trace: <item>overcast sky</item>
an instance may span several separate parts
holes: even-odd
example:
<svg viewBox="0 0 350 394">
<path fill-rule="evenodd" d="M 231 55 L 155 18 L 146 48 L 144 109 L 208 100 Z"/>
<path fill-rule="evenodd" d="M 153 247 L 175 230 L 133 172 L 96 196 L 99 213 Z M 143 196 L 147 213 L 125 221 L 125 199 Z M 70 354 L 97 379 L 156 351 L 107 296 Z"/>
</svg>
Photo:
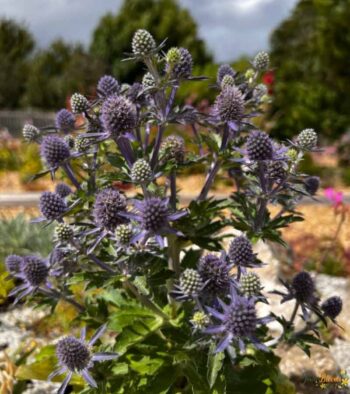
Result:
<svg viewBox="0 0 350 394">
<path fill-rule="evenodd" d="M 269 35 L 273 28 L 289 14 L 297 0 L 179 0 L 184 7 L 189 8 L 194 18 L 198 22 L 200 36 L 205 39 L 216 60 L 221 62 L 234 59 L 243 54 L 253 55 L 259 50 L 268 48 Z M 40 46 L 46 46 L 54 39 L 60 37 L 70 41 L 78 41 L 88 44 L 93 30 L 101 16 L 110 11 L 115 12 L 119 9 L 122 0 L 0 0 L 0 15 L 15 18 L 20 21 L 24 21 L 31 30 Z"/>
</svg>

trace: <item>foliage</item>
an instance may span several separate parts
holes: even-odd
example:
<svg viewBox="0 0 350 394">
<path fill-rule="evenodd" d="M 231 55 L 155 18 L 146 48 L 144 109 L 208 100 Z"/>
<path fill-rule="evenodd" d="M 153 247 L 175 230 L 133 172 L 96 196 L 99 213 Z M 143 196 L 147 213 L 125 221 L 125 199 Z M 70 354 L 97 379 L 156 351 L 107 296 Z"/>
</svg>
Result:
<svg viewBox="0 0 350 394">
<path fill-rule="evenodd" d="M 160 43 L 167 36 L 167 45 L 169 48 L 173 46 L 182 46 L 188 49 L 191 53 L 195 63 L 202 66 L 211 60 L 211 56 L 207 51 L 204 43 L 197 35 L 197 27 L 189 12 L 185 9 L 179 6 L 176 0 L 125 0 L 119 12 L 115 15 L 110 13 L 103 17 L 94 31 L 91 46 L 91 51 L 92 55 L 102 60 L 106 68 L 105 72 L 109 73 L 126 82 L 133 82 L 141 77 L 143 69 L 141 65 L 122 62 L 125 57 L 125 54 L 130 52 L 130 45 L 131 39 L 135 31 L 139 28 L 147 29 Z"/>
<path fill-rule="evenodd" d="M 253 251 L 253 244 L 260 239 L 285 244 L 280 230 L 294 222 L 304 220 L 295 208 L 303 196 L 312 196 L 318 187 L 308 187 L 307 176 L 299 172 L 298 166 L 306 152 L 317 150 L 317 135 L 311 130 L 299 134 L 296 142 L 278 143 L 261 131 L 257 131 L 251 121 L 262 109 L 266 99 L 266 89 L 259 83 L 262 71 L 268 66 L 268 55 L 260 52 L 252 63 L 255 68 L 246 73 L 237 73 L 225 65 L 211 85 L 218 95 L 208 115 L 188 105 L 176 105 L 175 96 L 181 83 L 200 83 L 204 78 L 192 76 L 192 58 L 185 49 L 171 51 L 177 55 L 170 61 L 161 43 L 158 47 L 148 31 L 138 30 L 133 39 L 133 53 L 128 61 L 142 61 L 148 70 L 147 85 L 122 85 L 111 77 L 103 80 L 113 89 L 101 89 L 88 101 L 80 97 L 73 107 L 84 122 L 74 125 L 67 140 L 67 129 L 45 128 L 29 135 L 25 126 L 26 138 L 41 145 L 41 156 L 47 167 L 36 178 L 63 171 L 75 189 L 71 192 L 66 186 L 42 194 L 39 206 L 42 216 L 35 221 L 47 224 L 57 222 L 52 251 L 48 256 L 13 256 L 8 268 L 12 276 L 22 283 L 10 293 L 18 301 L 28 297 L 41 306 L 51 306 L 56 312 L 64 301 L 78 310 L 67 339 L 61 340 L 55 348 L 44 348 L 32 363 L 19 368 L 18 379 L 45 379 L 58 360 L 58 369 L 51 376 L 66 374 L 59 392 L 64 392 L 69 383 L 75 392 L 86 393 L 96 392 L 83 381 L 103 393 L 252 393 L 294 393 L 294 387 L 278 370 L 279 359 L 272 351 L 279 342 L 300 346 L 308 355 L 311 344 L 324 345 L 318 334 L 321 327 L 340 313 L 342 303 L 336 296 L 324 311 L 316 295 L 313 280 L 307 272 L 299 273 L 291 283 L 282 282 L 286 291 L 275 290 L 282 302 L 293 301 L 295 306 L 291 317 L 270 315 L 258 318 L 257 310 L 261 303 L 269 302 L 258 275 L 249 276 L 255 281 L 246 294 L 240 282 L 251 271 L 258 273 L 262 263 Z M 206 176 L 202 189 L 188 204 L 183 204 L 177 186 L 177 175 L 200 164 Z M 232 195 L 220 200 L 209 196 L 214 180 L 225 176 L 228 169 L 237 186 Z M 163 138 L 172 124 L 188 126 L 193 134 L 193 149 L 189 150 L 182 139 L 175 135 Z M 86 342 L 84 329 L 78 341 L 74 329 L 81 325 L 92 330 L 102 325 L 97 336 Z M 273 339 L 266 324 L 275 319 L 281 326 L 282 335 Z M 294 322 L 299 310 L 303 313 L 304 329 L 296 333 Z M 269 203 L 277 204 L 279 211 L 273 217 L 268 208 Z M 110 334 L 96 342 L 107 326 Z M 232 239 L 229 248 L 224 240 L 228 237 Z M 104 364 L 93 363 L 107 360 Z"/>
<path fill-rule="evenodd" d="M 25 89 L 25 83 L 28 72 L 29 62 L 29 57 L 34 47 L 34 41 L 30 32 L 23 26 L 9 19 L 0 19 L 0 67 L 1 71 L 0 76 L 0 108 L 13 108 L 18 106 L 20 98 Z"/>
<path fill-rule="evenodd" d="M 273 32 L 271 40 L 271 58 L 276 67 L 275 76 L 274 97 L 271 115 L 275 123 L 273 130 L 276 135 L 291 137 L 295 128 L 302 128 L 308 125 L 320 131 L 321 135 L 328 139 L 333 140 L 345 132 L 349 124 L 349 96 L 346 89 L 349 84 L 349 73 L 343 71 L 349 68 L 350 31 L 348 27 L 348 22 L 350 15 L 349 0 L 338 0 L 334 1 L 326 0 L 300 0 L 290 16 Z"/>
</svg>

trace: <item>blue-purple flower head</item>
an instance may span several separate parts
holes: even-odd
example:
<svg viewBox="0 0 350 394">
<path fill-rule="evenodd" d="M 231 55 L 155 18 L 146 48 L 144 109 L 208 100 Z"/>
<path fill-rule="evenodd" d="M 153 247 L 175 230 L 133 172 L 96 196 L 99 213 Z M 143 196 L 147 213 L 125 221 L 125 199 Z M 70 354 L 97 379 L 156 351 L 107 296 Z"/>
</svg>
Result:
<svg viewBox="0 0 350 394">
<path fill-rule="evenodd" d="M 321 308 L 325 316 L 331 318 L 333 321 L 341 312 L 343 307 L 343 303 L 341 298 L 337 296 L 334 296 L 327 299 L 322 303 Z"/>
<path fill-rule="evenodd" d="M 173 233 L 180 235 L 181 234 L 170 226 L 170 222 L 177 220 L 186 215 L 186 211 L 171 212 L 168 199 L 162 199 L 158 197 L 150 197 L 143 200 L 144 201 L 135 200 L 134 203 L 137 213 L 129 213 L 125 216 L 140 223 L 141 230 L 138 235 L 134 237 L 134 241 L 142 239 L 144 243 L 151 237 L 155 237 L 160 246 L 164 247 L 163 239 L 163 235 Z"/>
<path fill-rule="evenodd" d="M 47 262 L 41 258 L 33 255 L 29 255 L 24 257 L 22 263 L 21 261 L 19 272 L 13 273 L 15 277 L 21 279 L 24 283 L 15 288 L 8 294 L 11 296 L 16 296 L 15 303 L 19 302 L 18 301 L 31 293 L 33 293 L 37 290 L 39 286 L 47 287 L 48 282 L 47 281 L 49 273 L 49 268 Z"/>
<path fill-rule="evenodd" d="M 121 135 L 128 132 L 132 132 L 135 128 L 137 123 L 137 119 L 136 110 L 134 104 L 129 100 L 123 96 L 114 95 L 109 97 L 104 101 L 101 112 L 101 118 L 103 126 L 106 132 L 110 134 L 112 138 L 117 138 Z"/>
<path fill-rule="evenodd" d="M 69 147 L 65 140 L 57 136 L 49 136 L 44 137 L 41 144 L 41 150 L 40 150 L 42 158 L 49 168 L 56 168 L 60 165 L 66 160 L 70 157 L 70 152 Z"/>
<path fill-rule="evenodd" d="M 60 219 L 67 209 L 67 205 L 62 197 L 56 193 L 48 192 L 43 192 L 40 197 L 39 203 L 39 207 L 40 211 L 44 217 L 48 220 L 55 220 Z"/>
<path fill-rule="evenodd" d="M 55 192 L 60 196 L 63 198 L 64 198 L 71 194 L 72 192 L 72 190 L 67 184 L 63 183 L 58 183 L 55 188 Z"/>
<path fill-rule="evenodd" d="M 56 122 L 55 120 L 56 128 L 65 133 L 67 133 L 66 134 L 74 130 L 75 126 L 75 118 L 73 114 L 69 111 L 65 109 L 61 109 L 56 115 Z"/>
<path fill-rule="evenodd" d="M 257 161 L 272 160 L 274 156 L 274 147 L 272 141 L 268 135 L 264 132 L 257 130 L 250 132 L 246 144 L 247 154 L 250 161 Z"/>
<path fill-rule="evenodd" d="M 228 86 L 222 90 L 220 94 L 217 96 L 214 108 L 214 112 L 218 115 L 223 122 L 231 122 L 233 121 L 238 123 L 242 121 L 244 114 L 245 107 L 244 98 L 242 92 L 237 87 L 233 86 Z"/>
<path fill-rule="evenodd" d="M 9 273 L 17 273 L 19 272 L 24 261 L 23 257 L 13 254 L 8 256 L 7 256 L 5 260 L 5 265 Z"/>
<path fill-rule="evenodd" d="M 217 322 L 215 325 L 208 327 L 204 332 L 208 334 L 213 334 L 217 336 L 219 341 L 216 350 L 217 353 L 223 351 L 232 344 L 237 345 L 241 351 L 245 351 L 245 342 L 248 341 L 252 343 L 257 348 L 261 350 L 268 351 L 266 346 L 259 342 L 255 335 L 258 324 L 264 324 L 272 320 L 270 317 L 260 319 L 257 317 L 254 298 L 247 298 L 238 295 L 232 287 L 231 296 L 231 300 L 229 304 L 219 301 L 220 307 L 218 310 L 207 306 L 208 311 Z"/>
<path fill-rule="evenodd" d="M 105 229 L 109 231 L 114 231 L 118 225 L 125 223 L 126 219 L 119 214 L 126 211 L 126 205 L 127 207 L 126 199 L 120 192 L 111 188 L 107 188 L 99 192 L 96 197 L 93 209 L 93 216 L 96 224 L 100 227 Z"/>
<path fill-rule="evenodd" d="M 88 343 L 85 339 L 85 327 L 82 331 L 79 339 L 73 336 L 67 336 L 58 341 L 56 348 L 56 353 L 58 361 L 58 369 L 51 373 L 49 377 L 50 381 L 55 376 L 66 373 L 66 376 L 57 394 L 64 394 L 67 387 L 74 373 L 81 375 L 88 384 L 94 388 L 98 387 L 96 382 L 91 375 L 89 371 L 93 366 L 94 362 L 112 360 L 117 358 L 119 354 L 106 352 L 102 353 L 92 353 L 92 347 L 105 331 L 107 325 L 104 325 L 96 332 Z"/>
<path fill-rule="evenodd" d="M 177 79 L 185 79 L 190 77 L 192 73 L 193 63 L 193 61 L 192 56 L 188 50 L 184 48 L 180 48 L 179 47 L 180 57 L 177 62 L 173 64 L 171 70 L 171 74 L 172 78 Z"/>
<path fill-rule="evenodd" d="M 101 77 L 98 83 L 97 88 L 97 92 L 99 96 L 99 97 L 104 98 L 118 93 L 120 89 L 118 81 L 113 77 L 108 75 L 104 75 L 106 76 Z"/>
<path fill-rule="evenodd" d="M 198 272 L 200 275 L 205 286 L 202 293 L 203 293 L 204 298 L 210 298 L 225 294 L 229 291 L 232 280 L 230 274 L 230 270 L 231 266 L 227 264 L 226 260 L 220 256 L 217 256 L 213 254 L 208 254 L 200 259 L 198 267 Z"/>
<path fill-rule="evenodd" d="M 309 176 L 311 177 L 307 177 L 304 181 L 304 185 L 306 192 L 310 194 L 312 196 L 316 194 L 320 186 L 320 178 L 316 176 Z"/>
<path fill-rule="evenodd" d="M 217 82 L 218 86 L 221 86 L 222 81 L 224 77 L 228 75 L 232 77 L 234 80 L 234 78 L 236 74 L 235 72 L 229 64 L 223 64 L 222 66 L 221 64 L 217 72 Z"/>
<path fill-rule="evenodd" d="M 251 242 L 243 234 L 233 239 L 229 247 L 228 256 L 231 263 L 235 265 L 238 269 L 238 276 L 240 276 L 241 271 L 245 272 L 247 267 L 258 267 L 259 265 L 256 261 L 256 254 L 254 254 Z"/>
</svg>

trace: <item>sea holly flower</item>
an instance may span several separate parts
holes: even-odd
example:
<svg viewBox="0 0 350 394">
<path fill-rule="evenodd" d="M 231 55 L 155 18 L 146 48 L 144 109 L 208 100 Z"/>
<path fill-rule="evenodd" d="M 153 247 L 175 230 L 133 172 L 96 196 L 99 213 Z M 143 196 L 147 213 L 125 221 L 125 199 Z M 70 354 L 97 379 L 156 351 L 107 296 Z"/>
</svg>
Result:
<svg viewBox="0 0 350 394">
<path fill-rule="evenodd" d="M 180 56 L 180 57 L 177 62 L 173 62 L 171 69 L 171 77 L 175 79 L 186 79 L 190 77 L 192 73 L 193 64 L 193 60 L 191 55 L 189 51 L 187 49 L 183 48 L 179 48 Z"/>
<path fill-rule="evenodd" d="M 198 271 L 193 269 L 187 268 L 182 273 L 180 276 L 179 283 L 175 286 L 175 290 L 171 294 L 179 301 L 197 298 L 203 289 L 205 285 L 202 280 L 202 278 Z"/>
<path fill-rule="evenodd" d="M 55 220 L 62 221 L 62 215 L 67 211 L 67 206 L 63 198 L 59 194 L 50 192 L 43 192 L 40 197 L 39 203 L 39 207 L 40 211 L 45 219 L 50 220 Z"/>
<path fill-rule="evenodd" d="M 255 333 L 258 326 L 265 324 L 273 320 L 270 316 L 263 318 L 258 318 L 255 307 L 256 300 L 252 297 L 248 298 L 239 296 L 233 286 L 231 289 L 231 299 L 229 304 L 224 303 L 223 301 L 219 300 L 219 308 L 215 309 L 211 307 L 206 308 L 209 313 L 218 323 L 210 326 L 204 330 L 205 333 L 214 335 L 220 340 L 216 348 L 216 352 L 220 352 L 225 350 L 233 343 L 237 345 L 243 353 L 245 350 L 247 341 L 251 342 L 258 350 L 269 351 L 267 347 L 258 340 Z"/>
<path fill-rule="evenodd" d="M 89 107 L 89 103 L 86 97 L 79 93 L 74 93 L 71 97 L 70 101 L 72 110 L 73 113 L 76 114 L 84 113 L 88 108 Z"/>
<path fill-rule="evenodd" d="M 214 109 L 214 113 L 217 114 L 221 121 L 226 122 L 235 122 L 238 124 L 241 122 L 244 116 L 245 106 L 244 98 L 243 94 L 239 88 L 235 86 L 227 86 L 217 97 L 215 102 Z"/>
<path fill-rule="evenodd" d="M 104 75 L 106 76 L 101 77 L 99 81 L 98 80 L 97 91 L 99 97 L 104 98 L 119 93 L 119 89 L 120 89 L 118 81 L 113 77 L 108 75 Z"/>
<path fill-rule="evenodd" d="M 321 308 L 325 316 L 328 317 L 334 321 L 337 316 L 341 313 L 343 305 L 342 299 L 338 296 L 334 296 L 327 299 L 321 304 Z"/>
<path fill-rule="evenodd" d="M 58 369 L 57 369 L 49 375 L 49 381 L 58 375 L 67 374 L 57 393 L 58 394 L 64 394 L 67 387 L 74 373 L 81 375 L 86 382 L 92 387 L 96 388 L 99 387 L 89 371 L 93 366 L 94 362 L 99 362 L 116 359 L 119 355 L 117 353 L 107 352 L 101 352 L 93 353 L 92 348 L 98 339 L 102 336 L 106 329 L 107 325 L 105 324 L 99 328 L 90 340 L 86 342 L 86 328 L 83 328 L 79 339 L 73 336 L 67 336 L 58 341 L 56 348 L 56 353 L 58 361 Z"/>
<path fill-rule="evenodd" d="M 60 183 L 56 185 L 55 189 L 56 195 L 57 193 L 60 197 L 64 198 L 71 194 L 72 193 L 72 189 L 66 184 L 64 183 Z"/>
<path fill-rule="evenodd" d="M 221 64 L 217 72 L 217 85 L 220 87 L 225 76 L 229 76 L 233 79 L 235 78 L 236 74 L 236 73 L 229 64 L 223 64 L 222 66 Z"/>
<path fill-rule="evenodd" d="M 44 137 L 41 144 L 41 151 L 40 149 L 41 156 L 44 161 L 50 169 L 55 169 L 58 167 L 70 157 L 70 152 L 69 147 L 65 140 L 57 136 L 53 135 L 49 135 Z"/>
<path fill-rule="evenodd" d="M 147 30 L 143 29 L 138 29 L 135 33 L 132 40 L 132 50 L 134 55 L 143 57 L 148 55 L 152 53 L 156 48 L 156 43 L 153 37 Z"/>
<path fill-rule="evenodd" d="M 40 136 L 40 132 L 38 128 L 30 124 L 25 124 L 23 128 L 22 133 L 23 137 L 26 142 L 36 142 L 39 140 Z"/>
<path fill-rule="evenodd" d="M 163 239 L 166 234 L 174 234 L 181 235 L 181 233 L 171 227 L 169 222 L 177 220 L 188 214 L 186 210 L 182 211 L 171 212 L 169 205 L 169 198 L 163 199 L 157 197 L 148 197 L 142 201 L 134 200 L 135 211 L 121 214 L 125 217 L 138 222 L 140 227 L 140 232 L 133 237 L 132 242 L 140 241 L 144 244 L 150 237 L 154 237 L 160 246 L 160 247 L 164 247 L 164 241 Z"/>
<path fill-rule="evenodd" d="M 73 114 L 69 111 L 65 109 L 61 109 L 56 115 L 56 121 L 55 121 L 57 129 L 62 131 L 66 134 L 73 131 L 75 128 L 75 118 Z"/>
<path fill-rule="evenodd" d="M 306 192 L 313 196 L 316 194 L 320 186 L 320 178 L 316 176 L 309 176 L 311 177 L 307 177 L 304 181 L 304 185 Z"/>
<path fill-rule="evenodd" d="M 256 70 L 261 71 L 266 70 L 269 66 L 270 60 L 269 55 L 267 52 L 261 51 L 255 57 L 253 61 L 253 64 Z"/>
<path fill-rule="evenodd" d="M 58 223 L 55 228 L 55 234 L 57 238 L 60 242 L 67 242 L 73 238 L 74 232 L 73 228 L 69 224 L 63 223 Z"/>
<path fill-rule="evenodd" d="M 298 135 L 296 139 L 296 145 L 300 148 L 306 150 L 312 150 L 316 148 L 318 140 L 318 136 L 314 129 L 303 129 Z"/>
<path fill-rule="evenodd" d="M 6 257 L 5 262 L 6 269 L 7 269 L 9 273 L 14 274 L 18 272 L 19 272 L 20 269 L 22 264 L 23 264 L 23 257 L 13 254 Z"/>
<path fill-rule="evenodd" d="M 238 281 L 242 273 L 246 274 L 246 268 L 259 267 L 262 265 L 257 262 L 256 256 L 253 252 L 252 244 L 243 234 L 233 239 L 230 244 L 228 253 L 228 257 L 230 261 L 233 265 L 237 267 L 238 272 L 237 277 Z"/>
<path fill-rule="evenodd" d="M 14 303 L 18 303 L 21 299 L 30 294 L 36 292 L 41 285 L 44 288 L 49 288 L 52 286 L 48 281 L 49 271 L 49 267 L 46 261 L 39 257 L 32 255 L 30 255 L 23 258 L 19 265 L 19 270 L 15 272 L 12 271 L 11 274 L 16 278 L 21 279 L 24 283 L 14 288 L 9 294 L 11 296 L 16 296 Z"/>
</svg>

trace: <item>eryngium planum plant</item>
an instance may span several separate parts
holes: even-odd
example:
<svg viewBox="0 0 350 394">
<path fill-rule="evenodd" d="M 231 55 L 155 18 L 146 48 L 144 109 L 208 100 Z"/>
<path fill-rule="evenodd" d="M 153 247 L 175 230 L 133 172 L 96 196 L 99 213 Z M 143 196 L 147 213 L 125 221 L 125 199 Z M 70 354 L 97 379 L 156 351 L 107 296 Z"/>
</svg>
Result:
<svg viewBox="0 0 350 394">
<path fill-rule="evenodd" d="M 258 272 L 267 262 L 260 261 L 253 248 L 258 239 L 283 244 L 280 229 L 303 218 L 294 210 L 301 197 L 315 195 L 319 182 L 310 186 L 310 178 L 297 170 L 305 152 L 316 149 L 317 134 L 313 131 L 304 131 L 292 141 L 277 142 L 255 126 L 254 118 L 260 114 L 267 99 L 261 84 L 261 72 L 268 68 L 269 56 L 263 52 L 252 61 L 253 68 L 242 74 L 225 65 L 221 67 L 214 85 L 218 95 L 209 113 L 202 113 L 189 106 L 176 102 L 176 92 L 182 82 L 204 83 L 205 78 L 192 76 L 192 57 L 185 48 L 172 48 L 164 54 L 164 43 L 158 46 L 148 32 L 139 29 L 133 40 L 130 61 L 142 61 L 145 66 L 148 83 L 122 84 L 111 76 L 101 77 L 95 95 L 89 101 L 77 93 L 72 100 L 74 114 L 60 110 L 55 126 L 36 131 L 36 138 L 28 138 L 29 125 L 24 128 L 25 140 L 41 144 L 41 154 L 47 169 L 42 175 L 64 171 L 73 189 L 60 185 L 54 193 L 44 192 L 39 205 L 43 217 L 36 219 L 45 223 L 57 222 L 50 256 L 9 256 L 6 265 L 19 284 L 11 293 L 16 302 L 30 297 L 31 302 L 55 307 L 64 300 L 77 310 L 69 335 L 54 342 L 58 370 L 52 365 L 51 376 L 61 376 L 60 394 L 70 385 L 75 392 L 124 393 L 241 393 L 290 392 L 291 387 L 278 371 L 279 359 L 273 351 L 280 342 L 299 346 L 308 353 L 311 342 L 323 344 L 318 335 L 319 329 L 335 321 L 342 308 L 342 301 L 336 297 L 320 302 L 311 276 L 307 272 L 298 273 L 291 281 L 283 281 L 286 291 L 275 289 L 282 301 L 294 303 L 290 316 L 261 315 L 261 303 L 268 304 L 270 295 L 264 289 L 264 281 Z M 181 198 L 177 184 L 178 175 L 195 167 L 208 169 L 200 192 L 187 204 Z M 228 173 L 237 183 L 233 193 L 222 200 L 209 195 L 213 182 Z M 280 325 L 282 334 L 274 335 L 269 326 L 272 321 Z M 183 139 L 175 132 L 184 125 L 190 136 Z M 189 138 L 197 143 L 195 150 L 186 148 Z M 268 209 L 270 203 L 280 208 L 273 216 Z M 75 140 L 84 138 L 84 149 L 78 149 Z M 98 332 L 89 340 L 84 339 L 96 328 Z M 80 337 L 76 333 L 79 326 L 85 327 Z M 294 328 L 297 316 L 301 327 Z M 77 375 L 82 377 L 71 381 Z"/>
</svg>

